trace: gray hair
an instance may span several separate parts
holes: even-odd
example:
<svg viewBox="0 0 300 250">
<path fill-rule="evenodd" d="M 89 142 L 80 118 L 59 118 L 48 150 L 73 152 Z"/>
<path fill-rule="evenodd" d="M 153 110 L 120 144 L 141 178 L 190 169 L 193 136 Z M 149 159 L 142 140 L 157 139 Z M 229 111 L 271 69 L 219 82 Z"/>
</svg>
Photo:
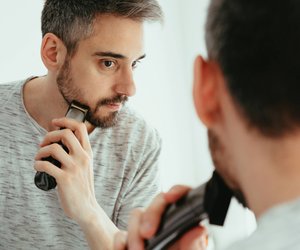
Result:
<svg viewBox="0 0 300 250">
<path fill-rule="evenodd" d="M 44 6 L 41 19 L 42 25 L 42 33 L 43 37 L 47 33 L 53 33 L 61 39 L 66 47 L 69 55 L 73 55 L 75 52 L 79 41 L 87 38 L 93 34 L 93 25 L 96 17 L 102 14 L 111 14 L 143 22 L 144 21 L 158 21 L 162 22 L 163 18 L 163 14 L 160 6 L 157 0 L 46 0 Z"/>
</svg>

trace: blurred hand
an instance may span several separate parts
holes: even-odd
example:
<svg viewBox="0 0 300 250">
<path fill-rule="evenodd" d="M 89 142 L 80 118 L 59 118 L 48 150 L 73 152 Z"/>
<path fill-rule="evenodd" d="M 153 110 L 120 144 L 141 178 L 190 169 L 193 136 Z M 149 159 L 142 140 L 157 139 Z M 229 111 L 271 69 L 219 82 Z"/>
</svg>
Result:
<svg viewBox="0 0 300 250">
<path fill-rule="evenodd" d="M 138 209 L 134 210 L 129 221 L 128 232 L 120 232 L 116 234 L 114 244 L 114 250 L 122 250 L 129 249 L 140 250 L 144 249 L 144 240 L 152 238 L 157 230 L 158 229 L 161 217 L 164 211 L 169 204 L 177 201 L 191 189 L 185 186 L 174 186 L 171 190 L 166 193 L 162 193 L 157 196 L 146 210 Z M 207 233 L 204 227 L 200 226 L 193 229 L 188 232 L 178 241 L 173 244 L 169 249 L 175 250 L 205 250 L 207 246 Z"/>
</svg>

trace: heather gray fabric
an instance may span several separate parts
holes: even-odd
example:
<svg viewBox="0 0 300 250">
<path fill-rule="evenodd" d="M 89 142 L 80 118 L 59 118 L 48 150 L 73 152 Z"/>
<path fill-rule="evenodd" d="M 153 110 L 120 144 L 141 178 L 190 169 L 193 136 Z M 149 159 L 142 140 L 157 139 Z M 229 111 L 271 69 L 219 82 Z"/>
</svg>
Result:
<svg viewBox="0 0 300 250">
<path fill-rule="evenodd" d="M 0 85 L 0 155 L 1 159 L 0 166 L 0 249 L 54 249 L 58 250 L 77 249 L 88 249 L 87 245 L 83 235 L 77 224 L 67 218 L 60 207 L 56 189 L 47 192 L 39 190 L 34 184 L 35 171 L 33 167 L 35 155 L 44 136 L 47 132 L 35 122 L 28 114 L 24 108 L 22 94 L 22 87 L 25 81 L 20 81 L 11 83 Z M 161 141 L 156 131 L 148 126 L 144 120 L 127 107 L 124 107 L 121 112 L 119 122 L 115 127 L 108 129 L 96 128 L 90 136 L 90 141 L 93 149 L 94 160 L 95 191 L 98 202 L 117 226 L 122 229 L 126 229 L 128 216 L 131 210 L 136 207 L 146 206 L 160 189 L 158 169 L 158 158 L 160 151 Z"/>
<path fill-rule="evenodd" d="M 300 250 L 300 239 L 299 235 L 300 231 L 300 199 L 298 199 L 293 201 L 283 204 L 274 207 L 261 216 L 258 222 L 257 229 L 251 236 L 246 239 L 236 243 L 232 246 L 226 250 Z"/>
</svg>

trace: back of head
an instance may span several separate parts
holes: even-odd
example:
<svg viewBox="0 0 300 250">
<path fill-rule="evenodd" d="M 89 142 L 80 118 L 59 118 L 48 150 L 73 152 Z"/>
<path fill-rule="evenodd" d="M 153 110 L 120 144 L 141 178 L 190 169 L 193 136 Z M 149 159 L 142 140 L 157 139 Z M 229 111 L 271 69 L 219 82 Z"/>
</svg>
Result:
<svg viewBox="0 0 300 250">
<path fill-rule="evenodd" d="M 300 60 L 300 1 L 294 0 L 212 0 L 209 10 L 206 29 L 206 40 L 209 57 L 217 62 L 220 66 L 226 80 L 228 88 L 236 105 L 250 126 L 255 128 L 266 136 L 277 137 L 295 131 L 300 124 Z"/>
<path fill-rule="evenodd" d="M 102 14 L 110 14 L 127 18 L 143 22 L 144 21 L 161 21 L 163 16 L 162 11 L 157 1 L 158 0 L 76 0 L 46 0 L 44 6 L 42 14 L 42 32 L 43 36 L 47 33 L 52 33 L 59 37 L 62 40 L 66 47 L 69 55 L 74 54 L 79 41 L 88 38 L 93 32 L 93 23 L 96 17 Z"/>
</svg>

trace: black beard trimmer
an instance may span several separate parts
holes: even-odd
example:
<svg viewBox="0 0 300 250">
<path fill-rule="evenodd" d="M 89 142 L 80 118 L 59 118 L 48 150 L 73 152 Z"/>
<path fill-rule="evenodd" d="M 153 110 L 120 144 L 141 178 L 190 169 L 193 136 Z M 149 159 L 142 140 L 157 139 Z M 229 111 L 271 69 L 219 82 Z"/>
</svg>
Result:
<svg viewBox="0 0 300 250">
<path fill-rule="evenodd" d="M 88 107 L 81 104 L 75 101 L 73 101 L 69 106 L 69 107 L 65 116 L 68 118 L 70 118 L 80 122 L 84 122 L 89 109 L 88 108 Z M 57 184 L 55 178 L 52 176 L 44 172 L 37 172 L 34 179 L 34 182 L 37 187 L 42 190 L 47 191 L 55 188 Z M 42 160 L 48 161 L 60 168 L 61 167 L 61 163 L 52 157 L 50 156 L 42 159 Z M 60 142 L 56 142 L 62 146 L 64 150 L 68 153 L 69 151 L 67 147 Z"/>
<path fill-rule="evenodd" d="M 160 226 L 155 236 L 149 240 L 145 240 L 145 250 L 160 250 L 165 249 L 181 237 L 181 236 L 194 227 L 198 226 L 201 221 L 208 219 L 210 224 L 222 226 L 224 223 L 225 219 L 233 194 L 216 171 L 215 171 L 209 181 L 196 188 L 191 190 L 183 197 L 175 203 L 168 206 L 162 217 Z"/>
</svg>

